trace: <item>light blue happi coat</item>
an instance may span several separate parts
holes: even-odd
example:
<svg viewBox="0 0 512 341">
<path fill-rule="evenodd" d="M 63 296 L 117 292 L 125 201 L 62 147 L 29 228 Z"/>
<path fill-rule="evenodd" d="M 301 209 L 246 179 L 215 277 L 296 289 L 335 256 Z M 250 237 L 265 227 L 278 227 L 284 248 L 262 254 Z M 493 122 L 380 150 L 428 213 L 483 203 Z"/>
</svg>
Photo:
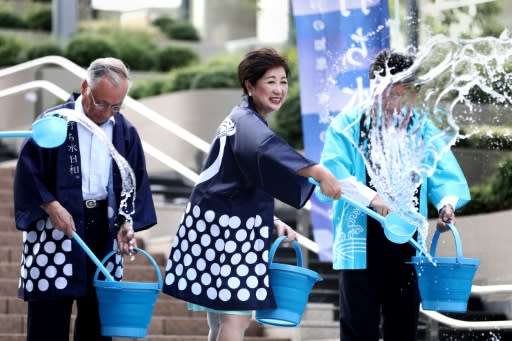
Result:
<svg viewBox="0 0 512 341">
<path fill-rule="evenodd" d="M 364 160 L 358 148 L 360 134 L 360 121 L 364 115 L 364 108 L 357 108 L 350 111 L 341 113 L 334 118 L 327 131 L 325 142 L 320 162 L 332 172 L 340 180 L 353 176 L 366 185 L 366 169 Z M 343 200 L 333 201 L 333 269 L 366 269 L 366 256 L 367 220 L 366 216 L 361 210 L 350 205 Z M 424 176 L 420 191 L 420 213 L 427 218 L 427 197 L 437 207 L 438 203 L 447 195 L 458 197 L 455 209 L 461 207 L 467 203 L 470 199 L 468 184 L 456 159 L 452 152 L 448 150 L 440 158 L 432 175 L 428 177 Z M 426 140 L 434 134 L 438 134 L 439 130 L 428 120 L 423 120 L 420 134 Z M 435 146 L 441 151 L 446 145 L 439 145 Z"/>
</svg>

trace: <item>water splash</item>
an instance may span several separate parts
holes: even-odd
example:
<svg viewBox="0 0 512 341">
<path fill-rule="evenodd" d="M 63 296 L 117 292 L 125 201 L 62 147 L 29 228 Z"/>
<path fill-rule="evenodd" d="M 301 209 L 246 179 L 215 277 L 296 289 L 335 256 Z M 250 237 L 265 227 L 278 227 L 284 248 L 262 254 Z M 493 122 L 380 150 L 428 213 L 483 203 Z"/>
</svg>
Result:
<svg viewBox="0 0 512 341">
<path fill-rule="evenodd" d="M 410 108 L 404 108 L 399 112 L 393 112 L 392 117 L 387 119 L 387 123 L 373 130 L 374 135 L 369 138 L 374 143 L 370 148 L 381 148 L 381 152 L 392 160 L 388 173 L 382 174 L 377 166 L 381 164 L 378 160 L 368 160 L 372 170 L 379 179 L 373 179 L 376 186 L 381 182 L 396 195 L 402 193 L 409 198 L 413 185 L 421 184 L 421 175 L 431 176 L 435 170 L 438 161 L 455 143 L 461 137 L 460 126 L 465 127 L 468 135 L 481 129 L 476 123 L 486 120 L 493 121 L 490 117 L 482 118 L 483 113 L 480 109 L 483 102 L 489 102 L 496 106 L 508 106 L 512 101 L 510 90 L 512 62 L 512 40 L 506 30 L 499 38 L 487 37 L 465 40 L 458 40 L 441 36 L 435 37 L 419 50 L 413 66 L 406 71 L 381 80 L 373 93 L 373 98 L 379 101 L 391 83 L 411 83 L 413 88 L 421 86 L 421 91 Z M 399 180 L 405 180 L 406 185 L 401 185 L 394 181 L 391 172 L 402 169 Z M 435 133 L 429 135 L 421 134 L 428 125 L 434 125 Z M 390 184 L 383 180 L 378 174 L 391 176 Z M 376 158 L 380 157 L 382 153 L 372 153 Z M 378 112 L 378 117 L 382 118 L 383 112 Z M 377 109 L 382 110 L 382 104 Z"/>
<path fill-rule="evenodd" d="M 424 244 L 428 230 L 428 223 L 416 210 L 418 189 L 424 178 L 433 174 L 440 159 L 458 140 L 480 131 L 483 122 L 494 122 L 499 121 L 483 108 L 484 104 L 499 108 L 508 108 L 511 102 L 512 66 L 512 39 L 506 30 L 499 38 L 487 37 L 464 40 L 438 36 L 433 38 L 418 50 L 414 64 L 406 71 L 385 77 L 377 77 L 377 81 L 371 84 L 369 98 L 364 103 L 365 113 L 362 124 L 366 129 L 362 133 L 368 142 L 364 146 L 358 140 L 352 142 L 364 158 L 372 184 L 388 206 L 406 220 L 416 225 Z M 411 102 L 395 111 L 384 105 L 383 98 L 391 96 L 391 84 L 404 83 L 409 85 L 405 95 Z M 350 126 L 340 132 L 351 140 Z M 461 133 L 461 126 L 466 133 Z"/>
</svg>

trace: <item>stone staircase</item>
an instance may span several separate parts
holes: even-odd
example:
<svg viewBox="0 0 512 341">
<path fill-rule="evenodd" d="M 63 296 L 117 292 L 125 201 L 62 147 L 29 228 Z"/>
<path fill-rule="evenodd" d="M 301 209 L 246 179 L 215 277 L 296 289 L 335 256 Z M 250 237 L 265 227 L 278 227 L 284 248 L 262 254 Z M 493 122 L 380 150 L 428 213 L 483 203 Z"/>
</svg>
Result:
<svg viewBox="0 0 512 341">
<path fill-rule="evenodd" d="M 26 303 L 17 297 L 18 279 L 20 268 L 22 233 L 15 229 L 13 215 L 13 194 L 12 190 L 15 161 L 8 161 L 0 164 L 0 229 L 2 233 L 0 248 L 0 341 L 21 341 L 26 339 L 26 319 L 27 307 Z M 185 302 L 174 299 L 164 294 L 160 294 L 156 303 L 148 334 L 145 340 L 154 341 L 168 340 L 173 341 L 204 341 L 208 333 L 208 328 L 204 313 L 187 311 Z M 154 269 L 146 258 L 138 255 L 133 262 L 127 261 L 127 267 L 125 273 L 125 281 L 138 281 L 154 282 L 156 277 Z M 247 331 L 245 341 L 288 341 L 292 338 L 286 335 L 274 336 L 265 336 L 265 327 L 254 321 Z M 152 253 L 153 257 L 159 265 L 163 274 L 167 254 L 159 253 Z M 116 341 L 127 340 L 127 338 L 116 338 Z M 144 248 L 144 246 L 139 243 L 139 247 Z"/>
</svg>

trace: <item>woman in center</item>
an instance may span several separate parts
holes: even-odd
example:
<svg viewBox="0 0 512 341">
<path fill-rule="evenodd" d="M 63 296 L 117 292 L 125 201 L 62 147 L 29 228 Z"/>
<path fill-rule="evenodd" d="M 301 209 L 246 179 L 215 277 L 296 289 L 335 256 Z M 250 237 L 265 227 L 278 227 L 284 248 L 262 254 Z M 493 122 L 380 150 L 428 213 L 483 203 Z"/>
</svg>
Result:
<svg viewBox="0 0 512 341">
<path fill-rule="evenodd" d="M 271 131 L 267 122 L 268 115 L 281 107 L 288 93 L 289 68 L 286 59 L 270 48 L 263 48 L 248 52 L 238 66 L 238 77 L 244 93 L 242 102 L 231 111 L 218 128 L 210 151 L 198 181 L 193 190 L 182 220 L 172 244 L 170 255 L 166 268 L 164 293 L 189 302 L 189 309 L 206 311 L 210 330 L 208 341 L 241 341 L 250 322 L 253 310 L 276 308 L 269 281 L 268 266 L 268 255 L 274 228 L 278 235 L 286 234 L 288 240 L 296 239 L 296 233 L 287 225 L 274 216 L 274 198 L 299 209 L 307 202 L 314 188 L 308 181 L 307 177 L 315 178 L 320 184 L 322 192 L 334 199 L 340 198 L 342 192 L 338 181 L 326 168 L 304 157 Z"/>
</svg>

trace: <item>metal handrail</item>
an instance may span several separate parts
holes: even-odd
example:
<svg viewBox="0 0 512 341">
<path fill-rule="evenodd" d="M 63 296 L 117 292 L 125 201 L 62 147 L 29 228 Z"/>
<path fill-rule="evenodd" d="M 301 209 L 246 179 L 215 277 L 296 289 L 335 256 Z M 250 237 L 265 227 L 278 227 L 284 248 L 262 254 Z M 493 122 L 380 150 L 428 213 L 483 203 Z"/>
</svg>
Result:
<svg viewBox="0 0 512 341">
<path fill-rule="evenodd" d="M 64 100 L 69 97 L 69 93 L 58 86 L 48 81 L 42 80 L 35 80 L 37 81 L 32 81 L 19 85 L 14 86 L 0 90 L 0 97 L 4 97 L 29 90 L 38 88 L 42 88 L 47 90 L 56 96 Z"/>
<path fill-rule="evenodd" d="M 469 321 L 452 318 L 438 312 L 432 311 L 428 311 L 421 309 L 421 313 L 425 315 L 431 319 L 455 329 L 479 330 L 498 329 L 512 329 L 512 320 L 490 321 Z M 482 286 L 472 285 L 471 294 L 479 296 L 487 294 L 506 293 L 512 293 L 512 285 L 494 285 Z"/>
<path fill-rule="evenodd" d="M 56 85 L 48 81 L 42 80 L 35 80 L 37 81 L 32 81 L 0 90 L 0 98 L 33 89 L 40 88 L 47 90 L 62 100 L 69 98 L 70 93 Z M 171 157 L 167 155 L 152 145 L 146 142 L 142 139 L 143 148 L 147 154 L 171 168 L 175 170 L 182 175 L 194 183 L 199 179 L 199 175 Z"/>
<path fill-rule="evenodd" d="M 477 295 L 493 294 L 500 293 L 512 293 L 512 285 L 506 284 L 502 285 L 493 285 L 481 286 L 473 285 L 471 291 L 472 294 Z"/>
<path fill-rule="evenodd" d="M 209 144 L 139 102 L 127 97 L 126 106 L 132 109 L 137 113 L 158 124 L 167 130 L 205 152 L 209 151 Z M 426 311 L 421 308 L 421 313 L 433 320 L 453 328 L 478 330 L 491 329 L 512 329 L 512 320 L 500 321 L 466 321 L 452 318 L 435 311 Z M 56 64 L 63 67 L 77 76 L 82 78 L 86 77 L 86 71 L 82 68 L 61 56 L 48 56 L 0 70 L 0 78 L 15 73 L 46 64 Z M 0 90 L 0 98 L 40 87 L 50 92 L 62 100 L 66 100 L 69 96 L 69 92 L 48 81 L 42 80 L 37 80 Z M 181 174 L 194 183 L 199 179 L 199 175 L 150 144 L 142 140 L 143 147 L 146 153 Z M 475 295 L 481 295 L 497 293 L 512 293 L 512 285 L 474 286 L 470 292 Z M 299 243 L 318 254 L 318 244 L 299 234 Z"/>
<path fill-rule="evenodd" d="M 187 130 L 169 120 L 158 113 L 128 96 L 127 97 L 124 104 L 136 113 L 141 115 L 157 124 L 205 153 L 209 152 L 210 144 L 201 139 Z M 60 56 L 47 56 L 26 62 L 0 70 L 0 78 L 33 68 L 47 64 L 55 64 L 64 68 L 82 79 L 87 77 L 86 70 L 65 58 Z M 146 153 L 182 175 L 194 183 L 199 180 L 199 175 L 173 158 L 164 153 L 152 145 L 142 140 L 142 144 Z M 44 88 L 63 100 L 65 100 L 69 97 L 69 93 L 56 85 L 50 82 L 43 80 L 37 80 L 0 90 L 0 97 L 6 96 L 36 88 Z M 301 234 L 297 233 L 299 243 L 313 252 L 319 253 L 319 245 Z"/>
<path fill-rule="evenodd" d="M 139 114 L 159 125 L 168 131 L 202 151 L 206 153 L 209 152 L 210 144 L 199 137 L 191 133 L 187 130 L 139 102 L 127 96 L 125 101 L 125 105 Z M 87 75 L 86 70 L 66 58 L 59 56 L 46 56 L 2 69 L 0 72 L 0 78 L 33 68 L 49 64 L 54 64 L 60 66 L 82 79 L 86 78 Z"/>
</svg>

